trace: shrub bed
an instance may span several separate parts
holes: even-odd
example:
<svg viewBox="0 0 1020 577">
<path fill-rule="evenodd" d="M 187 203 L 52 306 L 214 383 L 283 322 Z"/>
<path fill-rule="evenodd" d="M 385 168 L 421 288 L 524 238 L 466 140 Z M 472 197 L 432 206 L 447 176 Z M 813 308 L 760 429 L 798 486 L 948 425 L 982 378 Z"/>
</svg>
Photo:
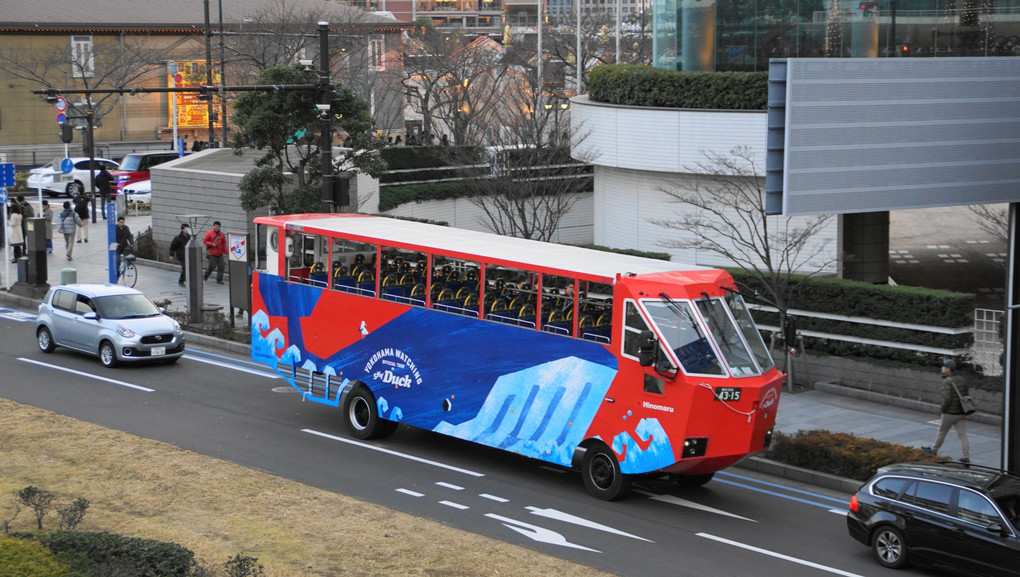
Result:
<svg viewBox="0 0 1020 577">
<path fill-rule="evenodd" d="M 878 468 L 892 463 L 916 461 L 937 462 L 943 459 L 911 447 L 860 437 L 845 433 L 834 433 L 825 430 L 801 431 L 791 435 L 776 432 L 771 447 L 764 457 L 775 461 L 837 476 L 864 481 L 874 475 Z"/>
<path fill-rule="evenodd" d="M 41 544 L 56 554 L 58 559 L 66 563 L 74 570 L 86 575 L 131 575 L 135 577 L 189 577 L 196 568 L 193 552 L 177 544 L 147 539 L 129 537 L 108 533 L 58 531 L 40 538 Z"/>
<path fill-rule="evenodd" d="M 698 72 L 665 70 L 639 65 L 607 65 L 594 68 L 589 75 L 589 97 L 594 101 L 623 105 L 674 108 L 726 110 L 767 110 L 768 72 Z"/>
</svg>

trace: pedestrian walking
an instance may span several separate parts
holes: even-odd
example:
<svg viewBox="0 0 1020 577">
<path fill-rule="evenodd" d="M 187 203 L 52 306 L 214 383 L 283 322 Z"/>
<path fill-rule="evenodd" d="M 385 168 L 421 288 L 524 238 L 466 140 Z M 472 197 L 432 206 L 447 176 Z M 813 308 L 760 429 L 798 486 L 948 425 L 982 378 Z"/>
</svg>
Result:
<svg viewBox="0 0 1020 577">
<path fill-rule="evenodd" d="M 101 170 L 95 177 L 95 186 L 99 189 L 101 200 L 101 211 L 103 219 L 107 219 L 106 208 L 112 193 L 112 186 L 114 178 L 105 165 L 101 165 Z"/>
<path fill-rule="evenodd" d="M 53 220 L 54 214 L 48 200 L 42 200 L 42 216 L 45 220 L 46 250 L 46 254 L 52 254 L 53 250 Z"/>
<path fill-rule="evenodd" d="M 929 447 L 922 447 L 923 451 L 933 454 L 937 454 L 943 443 L 950 428 L 955 428 L 960 440 L 962 455 L 960 463 L 970 463 L 970 445 L 966 430 L 966 415 L 962 405 L 962 398 L 969 393 L 967 384 L 957 372 L 956 361 L 948 358 L 943 360 L 942 369 L 942 379 L 941 391 L 942 401 L 940 409 L 941 413 L 941 419 L 937 435 L 933 445 Z"/>
<path fill-rule="evenodd" d="M 65 242 L 65 247 L 66 257 L 68 261 L 73 260 L 73 251 L 77 229 L 83 226 L 83 221 L 79 215 L 74 210 L 70 201 L 63 202 L 63 209 L 58 218 L 58 232 L 63 235 Z"/>
<path fill-rule="evenodd" d="M 27 202 L 24 195 L 18 195 L 16 199 L 21 213 L 21 221 L 22 243 L 24 243 L 24 239 L 27 238 L 27 219 L 35 217 L 35 211 L 31 204 Z M 24 244 L 22 244 L 23 248 L 24 250 Z"/>
<path fill-rule="evenodd" d="M 186 224 L 182 224 L 180 233 L 174 237 L 170 244 L 169 251 L 171 260 L 176 260 L 180 263 L 181 269 L 178 284 L 184 287 L 186 279 L 186 247 L 191 238 L 189 226 Z"/>
<path fill-rule="evenodd" d="M 23 214 L 19 203 L 15 202 L 9 208 L 7 238 L 13 252 L 13 258 L 10 262 L 14 262 L 23 255 L 24 233 L 22 228 Z"/>
<path fill-rule="evenodd" d="M 208 280 L 214 270 L 217 272 L 217 284 L 223 284 L 223 280 L 225 264 L 225 255 L 227 250 L 225 237 L 221 231 L 221 225 L 220 221 L 214 221 L 212 229 L 206 233 L 203 239 L 203 244 L 207 247 L 208 266 L 204 274 L 204 280 Z"/>
<path fill-rule="evenodd" d="M 73 199 L 75 213 L 80 217 L 82 224 L 78 229 L 76 242 L 79 243 L 83 242 L 88 243 L 88 234 L 89 226 L 91 197 L 82 190 Z"/>
</svg>

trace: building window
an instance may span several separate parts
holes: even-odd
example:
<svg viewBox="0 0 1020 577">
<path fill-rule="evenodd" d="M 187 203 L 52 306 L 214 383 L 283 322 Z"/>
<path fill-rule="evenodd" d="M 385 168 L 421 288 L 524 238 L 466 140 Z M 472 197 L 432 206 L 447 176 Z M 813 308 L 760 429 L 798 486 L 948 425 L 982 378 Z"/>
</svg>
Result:
<svg viewBox="0 0 1020 577">
<path fill-rule="evenodd" d="M 72 77 L 77 78 L 93 78 L 95 74 L 93 45 L 91 36 L 72 36 L 71 41 L 71 55 Z"/>
<path fill-rule="evenodd" d="M 368 40 L 368 66 L 375 70 L 383 70 L 385 67 L 385 44 L 383 35 L 371 35 Z"/>
</svg>

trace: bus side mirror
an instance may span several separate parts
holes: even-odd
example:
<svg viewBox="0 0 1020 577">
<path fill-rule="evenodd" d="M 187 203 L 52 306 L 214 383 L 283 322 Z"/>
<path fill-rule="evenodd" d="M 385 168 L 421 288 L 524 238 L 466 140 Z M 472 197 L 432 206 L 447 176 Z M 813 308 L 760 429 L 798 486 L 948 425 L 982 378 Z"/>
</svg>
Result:
<svg viewBox="0 0 1020 577">
<path fill-rule="evenodd" d="M 655 337 L 653 332 L 647 330 L 640 333 L 638 339 L 638 355 L 640 366 L 652 366 L 656 360 L 658 348 L 658 342 Z"/>
</svg>

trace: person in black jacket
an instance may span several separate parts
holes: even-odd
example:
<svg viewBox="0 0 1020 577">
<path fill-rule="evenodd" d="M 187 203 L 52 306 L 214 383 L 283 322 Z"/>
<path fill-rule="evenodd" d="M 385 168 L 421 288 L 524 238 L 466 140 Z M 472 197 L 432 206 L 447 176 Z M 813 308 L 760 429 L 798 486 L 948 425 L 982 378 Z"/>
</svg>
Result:
<svg viewBox="0 0 1020 577">
<path fill-rule="evenodd" d="M 174 237 L 170 244 L 169 251 L 171 260 L 177 260 L 181 266 L 178 285 L 185 286 L 186 274 L 185 260 L 186 256 L 186 247 L 191 238 L 188 224 L 182 224 L 180 233 Z"/>
<path fill-rule="evenodd" d="M 117 249 L 116 247 L 118 278 L 120 278 L 121 260 L 123 254 L 131 252 L 134 242 L 134 238 L 129 228 L 125 223 L 125 218 L 122 216 L 117 218 L 116 233 L 116 239 Z"/>
<path fill-rule="evenodd" d="M 966 431 L 966 417 L 961 402 L 961 397 L 968 395 L 969 391 L 966 383 L 956 370 L 956 364 L 954 360 L 948 358 L 943 360 L 941 393 L 942 401 L 940 409 L 941 413 L 941 420 L 936 439 L 933 445 L 929 447 L 922 447 L 923 451 L 933 454 L 937 454 L 944 441 L 949 429 L 955 427 L 960 440 L 962 455 L 960 462 L 969 463 L 970 444 Z"/>
<path fill-rule="evenodd" d="M 82 224 L 78 229 L 76 243 L 88 242 L 88 233 L 90 214 L 90 208 L 91 200 L 90 195 L 83 191 L 81 191 L 73 198 L 74 210 L 76 214 L 80 217 Z"/>
<path fill-rule="evenodd" d="M 102 216 L 104 220 L 107 218 L 106 211 L 106 206 L 111 197 L 112 191 L 112 186 L 114 178 L 105 165 L 102 165 L 100 172 L 96 175 L 95 180 L 96 186 L 99 190 L 101 198 L 101 206 Z"/>
</svg>

